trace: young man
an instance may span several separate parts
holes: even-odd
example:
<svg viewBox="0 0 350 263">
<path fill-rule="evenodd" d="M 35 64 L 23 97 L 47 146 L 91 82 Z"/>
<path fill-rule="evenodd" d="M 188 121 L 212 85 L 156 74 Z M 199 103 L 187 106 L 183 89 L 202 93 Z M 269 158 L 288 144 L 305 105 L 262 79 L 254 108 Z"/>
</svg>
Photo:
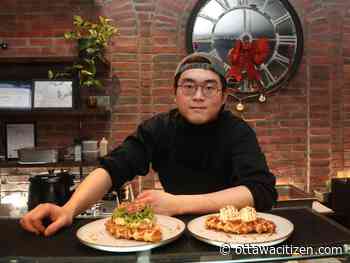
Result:
<svg viewBox="0 0 350 263">
<path fill-rule="evenodd" d="M 72 223 L 73 218 L 102 198 L 111 187 L 117 189 L 137 175 L 144 175 L 148 173 L 150 164 L 158 174 L 165 191 L 151 190 L 143 192 L 136 198 L 152 205 L 156 213 L 171 215 L 190 213 L 208 213 L 218 211 L 221 207 L 230 204 L 240 208 L 246 206 L 255 206 L 257 210 L 269 210 L 276 201 L 275 178 L 269 171 L 263 154 L 260 149 L 254 132 L 244 121 L 236 117 L 231 112 L 222 110 L 227 97 L 224 65 L 221 61 L 204 53 L 194 53 L 183 59 L 176 68 L 174 85 L 177 108 L 167 113 L 159 114 L 139 125 L 137 131 L 126 139 L 122 144 L 101 160 L 101 167 L 91 172 L 79 186 L 69 201 L 62 208 L 52 204 L 42 204 L 26 214 L 20 221 L 23 228 L 37 234 L 51 235 L 62 227 Z M 52 222 L 47 228 L 43 227 L 42 220 L 48 216 Z"/>
</svg>

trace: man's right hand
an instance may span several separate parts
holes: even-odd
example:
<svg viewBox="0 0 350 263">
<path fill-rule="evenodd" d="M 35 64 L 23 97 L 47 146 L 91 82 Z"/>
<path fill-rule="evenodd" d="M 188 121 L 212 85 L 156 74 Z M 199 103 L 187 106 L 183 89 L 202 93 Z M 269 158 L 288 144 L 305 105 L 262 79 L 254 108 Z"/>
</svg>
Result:
<svg viewBox="0 0 350 263">
<path fill-rule="evenodd" d="M 21 218 L 20 223 L 23 228 L 28 231 L 37 234 L 37 235 L 42 234 L 45 236 L 49 236 L 57 232 L 62 227 L 71 225 L 73 218 L 73 214 L 65 208 L 49 203 L 44 203 L 46 204 L 41 204 L 36 207 L 32 210 L 27 213 Z M 46 227 L 44 226 L 43 221 L 45 219 L 48 219 L 52 222 Z"/>
<path fill-rule="evenodd" d="M 20 222 L 21 226 L 26 230 L 36 234 L 42 234 L 46 236 L 49 236 L 55 233 L 63 227 L 71 225 L 73 220 L 74 216 L 84 211 L 101 199 L 112 185 L 112 181 L 108 172 L 102 168 L 97 168 L 90 173 L 79 185 L 68 202 L 62 207 L 48 203 L 38 205 L 38 206 L 24 215 Z M 44 219 L 48 219 L 52 222 L 46 227 L 43 223 Z"/>
</svg>

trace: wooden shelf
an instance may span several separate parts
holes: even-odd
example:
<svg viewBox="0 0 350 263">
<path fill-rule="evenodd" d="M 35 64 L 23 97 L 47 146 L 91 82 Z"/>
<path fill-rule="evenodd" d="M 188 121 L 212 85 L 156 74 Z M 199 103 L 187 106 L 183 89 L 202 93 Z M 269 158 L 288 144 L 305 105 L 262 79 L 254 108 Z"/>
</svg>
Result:
<svg viewBox="0 0 350 263">
<path fill-rule="evenodd" d="M 99 161 L 87 162 L 63 161 L 62 161 L 55 163 L 35 164 L 19 164 L 17 160 L 15 161 L 1 161 L 0 164 L 0 168 L 22 168 L 41 167 L 78 167 L 95 166 L 99 166 Z"/>
<path fill-rule="evenodd" d="M 19 64 L 24 64 L 43 63 L 69 63 L 74 61 L 77 60 L 77 56 L 63 56 L 59 57 L 53 56 L 52 57 L 48 56 L 49 57 L 0 57 L 0 64 L 3 63 L 9 63 L 14 64 L 12 63 Z"/>
<path fill-rule="evenodd" d="M 109 117 L 111 114 L 111 110 L 103 109 L 94 109 L 64 110 L 57 109 L 53 110 L 4 110 L 0 110 L 0 116 L 10 116 L 8 117 L 15 116 L 34 116 L 32 117 L 39 116 L 73 116 L 71 117 L 78 116 L 76 117 L 83 116 L 90 116 Z"/>
<path fill-rule="evenodd" d="M 79 60 L 79 56 L 64 56 L 56 57 L 58 56 L 37 57 L 1 57 L 0 55 L 0 64 L 9 64 L 7 63 L 16 64 L 38 64 L 42 63 L 47 64 L 57 64 L 64 63 L 62 64 L 71 63 Z M 106 57 L 104 62 L 99 60 L 97 62 L 97 67 L 108 68 L 110 67 L 110 60 Z"/>
</svg>

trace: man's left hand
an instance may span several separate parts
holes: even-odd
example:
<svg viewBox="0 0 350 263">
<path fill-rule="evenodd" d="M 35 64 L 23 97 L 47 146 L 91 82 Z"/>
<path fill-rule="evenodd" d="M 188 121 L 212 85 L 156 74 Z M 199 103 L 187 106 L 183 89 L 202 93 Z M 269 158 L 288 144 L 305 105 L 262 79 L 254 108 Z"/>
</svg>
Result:
<svg viewBox="0 0 350 263">
<path fill-rule="evenodd" d="M 147 190 L 142 192 L 138 195 L 136 200 L 142 202 L 146 203 L 151 205 L 155 213 L 160 214 L 172 216 L 180 213 L 180 204 L 179 204 L 177 196 L 163 191 L 161 190 Z"/>
</svg>

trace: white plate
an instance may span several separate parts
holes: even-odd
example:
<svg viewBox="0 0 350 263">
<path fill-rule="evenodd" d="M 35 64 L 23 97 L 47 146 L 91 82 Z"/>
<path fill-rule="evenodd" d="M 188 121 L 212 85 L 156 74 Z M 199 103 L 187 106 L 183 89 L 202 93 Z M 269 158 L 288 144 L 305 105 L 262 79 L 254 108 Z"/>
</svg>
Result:
<svg viewBox="0 0 350 263">
<path fill-rule="evenodd" d="M 105 229 L 105 222 L 110 218 L 106 218 L 94 221 L 83 226 L 78 229 L 77 234 L 78 239 L 84 244 L 93 248 L 106 251 L 117 252 L 132 252 L 148 250 L 157 247 L 164 245 L 178 238 L 182 234 L 185 229 L 185 224 L 180 220 L 176 218 L 162 215 L 156 215 L 157 222 L 160 226 L 162 234 L 162 239 L 160 242 L 154 243 L 122 239 L 117 239 L 108 233 Z"/>
<path fill-rule="evenodd" d="M 240 235 L 236 234 L 226 233 L 222 231 L 218 231 L 206 229 L 205 224 L 206 219 L 210 216 L 217 215 L 219 214 L 214 214 L 202 216 L 194 219 L 188 223 L 187 227 L 191 234 L 196 238 L 200 240 L 213 245 L 220 246 L 224 244 L 230 244 L 231 247 L 243 245 L 248 245 L 269 246 L 274 245 L 280 243 L 284 241 L 293 233 L 294 227 L 292 223 L 288 220 L 279 216 L 274 215 L 265 213 L 257 213 L 258 217 L 273 221 L 276 225 L 276 233 L 270 234 L 256 234 L 256 233 Z"/>
</svg>

